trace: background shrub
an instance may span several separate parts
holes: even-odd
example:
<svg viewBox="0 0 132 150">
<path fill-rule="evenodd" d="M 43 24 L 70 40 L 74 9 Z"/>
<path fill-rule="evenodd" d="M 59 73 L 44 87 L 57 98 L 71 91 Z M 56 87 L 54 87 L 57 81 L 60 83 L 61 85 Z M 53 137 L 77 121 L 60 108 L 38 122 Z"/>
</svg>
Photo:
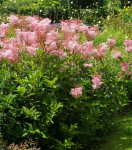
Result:
<svg viewBox="0 0 132 150">
<path fill-rule="evenodd" d="M 131 38 L 132 28 L 131 29 L 132 22 L 127 22 L 122 19 L 122 14 L 123 16 L 122 12 L 117 15 L 115 15 L 113 14 L 106 19 L 105 19 L 103 24 L 104 24 L 110 28 L 112 28 L 116 30 L 117 31 L 124 32 L 122 33 L 127 34 L 128 38 L 130 36 Z M 125 18 L 127 19 L 127 15 Z"/>
<path fill-rule="evenodd" d="M 20 15 L 32 15 L 31 12 L 32 12 L 32 8 L 31 7 L 26 5 L 27 6 L 23 5 L 25 6 L 20 6 L 22 7 L 18 8 L 17 13 Z"/>
<path fill-rule="evenodd" d="M 0 7 L 0 11 L 3 15 L 3 13 L 7 13 L 9 15 L 11 13 L 17 14 L 18 10 L 21 6 L 29 6 L 31 4 L 32 0 L 13 0 L 9 1 L 11 0 L 7 0 L 5 1 L 4 1 L 1 8 Z"/>
<path fill-rule="evenodd" d="M 132 4 L 125 0 L 119 1 L 121 0 L 89 0 L 91 1 L 83 0 L 42 0 L 44 1 L 38 0 L 39 1 L 33 0 L 16 0 L 4 0 L 6 1 L 2 1 L 0 11 L 1 15 L 2 14 L 6 12 L 9 16 L 10 13 L 20 14 L 19 15 L 25 14 L 23 15 L 34 15 L 32 14 L 38 15 L 41 17 L 47 17 L 51 19 L 53 23 L 54 22 L 59 22 L 61 19 L 66 20 L 64 19 L 77 18 L 82 20 L 85 22 L 93 24 L 93 25 L 98 24 L 100 24 L 97 22 L 102 20 L 97 19 L 101 17 L 105 18 L 111 14 L 111 13 L 118 14 L 120 9 L 124 7 L 125 6 L 130 6 L 130 4 Z M 94 21 L 94 20 L 98 20 L 99 21 Z M 91 13 L 86 13 L 89 12 Z"/>
</svg>

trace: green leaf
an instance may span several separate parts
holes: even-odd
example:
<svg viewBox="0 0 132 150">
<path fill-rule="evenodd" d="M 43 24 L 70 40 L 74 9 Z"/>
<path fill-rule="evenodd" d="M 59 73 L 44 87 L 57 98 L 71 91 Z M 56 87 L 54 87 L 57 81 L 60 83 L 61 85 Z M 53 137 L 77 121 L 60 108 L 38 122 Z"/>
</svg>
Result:
<svg viewBox="0 0 132 150">
<path fill-rule="evenodd" d="M 63 143 L 64 147 L 68 147 L 69 148 L 73 145 L 75 144 L 71 141 L 71 138 L 67 138 L 69 139 L 65 139 Z"/>
<path fill-rule="evenodd" d="M 22 87 L 18 86 L 16 91 L 21 95 L 19 96 L 23 96 L 26 90 L 25 87 Z"/>
<path fill-rule="evenodd" d="M 47 138 L 45 134 L 41 132 L 43 138 Z"/>
<path fill-rule="evenodd" d="M 25 114 L 27 118 L 32 118 L 34 120 L 38 120 L 39 116 L 41 116 L 41 112 L 39 112 L 35 109 L 33 108 L 35 107 L 33 107 L 29 109 L 24 106 L 23 107 L 23 111 Z"/>
<path fill-rule="evenodd" d="M 51 103 L 50 107 L 53 111 L 57 111 L 60 107 L 63 107 L 63 104 L 61 103 L 54 102 L 52 103 Z"/>
<path fill-rule="evenodd" d="M 77 123 L 74 124 L 70 126 L 70 131 L 74 131 L 77 127 Z"/>
<path fill-rule="evenodd" d="M 16 94 L 12 95 L 12 93 L 11 93 L 7 95 L 6 95 L 3 97 L 0 98 L 2 99 L 9 104 L 13 101 L 12 100 L 16 97 Z"/>
<path fill-rule="evenodd" d="M 24 137 L 28 135 L 28 133 L 25 133 L 21 136 Z"/>
<path fill-rule="evenodd" d="M 52 88 L 53 84 L 59 79 L 56 77 L 51 81 L 46 79 L 43 80 L 48 83 L 49 83 L 49 84 Z"/>
</svg>

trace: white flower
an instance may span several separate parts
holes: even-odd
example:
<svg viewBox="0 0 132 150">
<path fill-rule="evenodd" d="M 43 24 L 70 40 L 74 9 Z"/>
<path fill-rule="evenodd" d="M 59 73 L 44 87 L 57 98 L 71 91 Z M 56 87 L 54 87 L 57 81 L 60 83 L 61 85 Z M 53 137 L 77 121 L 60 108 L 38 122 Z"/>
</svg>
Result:
<svg viewBox="0 0 132 150">
<path fill-rule="evenodd" d="M 126 40 L 128 37 L 129 36 L 125 36 Z"/>
<path fill-rule="evenodd" d="M 94 58 L 92 55 L 91 57 L 92 61 Z"/>
<path fill-rule="evenodd" d="M 13 2 L 16 3 L 16 1 Z"/>
<path fill-rule="evenodd" d="M 108 21 L 110 18 L 110 16 L 107 16 Z"/>
<path fill-rule="evenodd" d="M 71 1 L 71 4 L 73 4 L 73 1 Z"/>
<path fill-rule="evenodd" d="M 39 11 L 42 12 L 42 10 Z"/>
</svg>

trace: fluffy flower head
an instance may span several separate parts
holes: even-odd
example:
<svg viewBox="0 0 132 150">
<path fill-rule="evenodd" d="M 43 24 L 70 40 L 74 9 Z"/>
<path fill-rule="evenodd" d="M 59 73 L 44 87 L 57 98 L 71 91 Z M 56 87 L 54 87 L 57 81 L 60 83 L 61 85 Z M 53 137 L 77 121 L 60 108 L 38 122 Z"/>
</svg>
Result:
<svg viewBox="0 0 132 150">
<path fill-rule="evenodd" d="M 113 56 L 115 59 L 120 60 L 118 59 L 124 55 L 120 53 L 121 52 L 116 51 Z"/>
<path fill-rule="evenodd" d="M 130 62 L 125 63 L 127 62 L 121 62 L 122 66 L 122 71 L 126 71 L 130 68 L 129 67 Z"/>
<path fill-rule="evenodd" d="M 113 39 L 107 39 L 108 45 L 110 48 L 114 48 L 114 47 L 116 43 L 116 39 L 118 38 L 113 37 Z"/>
<path fill-rule="evenodd" d="M 128 50 L 126 51 L 131 52 L 132 50 L 132 40 L 125 40 L 125 43 L 124 43 L 126 47 L 125 50 Z"/>
<path fill-rule="evenodd" d="M 84 88 L 80 87 L 77 87 L 79 88 L 72 88 L 70 93 L 72 96 L 72 97 L 76 98 L 80 98 L 82 94 L 82 89 Z"/>
<path fill-rule="evenodd" d="M 84 67 L 92 67 L 94 65 L 91 63 L 89 64 L 84 64 Z"/>
<path fill-rule="evenodd" d="M 92 80 L 93 84 L 92 87 L 95 89 L 101 88 L 99 87 L 104 83 L 100 81 L 100 79 L 102 75 L 102 73 L 99 75 L 92 76 Z"/>
</svg>

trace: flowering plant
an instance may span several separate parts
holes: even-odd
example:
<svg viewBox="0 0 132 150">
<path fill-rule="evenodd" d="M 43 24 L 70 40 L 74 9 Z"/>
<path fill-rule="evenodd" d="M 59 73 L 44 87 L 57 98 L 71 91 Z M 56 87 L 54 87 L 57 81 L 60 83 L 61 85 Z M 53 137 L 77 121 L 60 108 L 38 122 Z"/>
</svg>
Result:
<svg viewBox="0 0 132 150">
<path fill-rule="evenodd" d="M 127 104 L 127 100 L 126 89 L 123 83 L 127 75 L 132 76 L 128 72 L 130 69 L 129 59 L 123 61 L 116 59 L 123 56 L 113 57 L 112 53 L 116 46 L 116 42 L 115 38 L 108 41 L 113 41 L 112 44 L 103 43 L 95 47 L 94 40 L 99 34 L 98 27 L 89 27 L 85 25 L 81 25 L 82 21 L 73 19 L 62 21 L 59 28 L 51 26 L 51 20 L 48 18 L 40 18 L 37 16 L 15 16 L 11 15 L 8 19 L 10 23 L 6 24 L 2 23 L 0 26 L 0 64 L 0 90 L 1 88 L 0 97 L 1 106 L 0 109 L 2 124 L 1 133 L 4 139 L 8 138 L 9 142 L 19 142 L 24 138 L 31 137 L 39 142 L 39 146 L 43 149 L 77 149 L 84 148 L 90 149 L 101 137 L 104 132 L 110 132 L 110 129 L 113 124 L 114 116 L 122 107 Z M 115 62 L 116 62 L 119 67 L 116 67 Z M 125 68 L 125 63 L 128 63 Z M 118 75 L 120 71 L 120 78 Z"/>
</svg>

